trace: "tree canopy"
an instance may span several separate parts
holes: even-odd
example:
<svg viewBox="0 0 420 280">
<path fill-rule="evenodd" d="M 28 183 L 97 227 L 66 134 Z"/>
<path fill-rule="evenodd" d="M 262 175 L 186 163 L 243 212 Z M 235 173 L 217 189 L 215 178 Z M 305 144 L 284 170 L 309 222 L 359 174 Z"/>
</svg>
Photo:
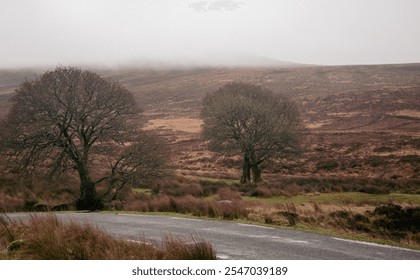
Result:
<svg viewBox="0 0 420 280">
<path fill-rule="evenodd" d="M 37 170 L 53 176 L 69 170 L 76 170 L 80 180 L 80 197 L 77 203 L 77 209 L 97 209 L 102 207 L 102 200 L 96 191 L 97 183 L 107 181 L 110 187 L 108 192 L 121 188 L 132 179 L 147 175 L 158 174 L 164 161 L 160 149 L 159 142 L 137 129 L 137 120 L 140 112 L 132 93 L 116 82 L 104 79 L 95 73 L 71 67 L 58 67 L 53 71 L 49 71 L 33 81 L 25 81 L 16 91 L 11 100 L 12 106 L 6 118 L 1 125 L 1 139 L 4 152 L 18 170 L 30 172 Z M 109 172 L 94 180 L 92 176 L 91 164 L 94 157 L 108 163 Z"/>
<path fill-rule="evenodd" d="M 261 175 L 262 164 L 271 158 L 285 157 L 298 150 L 300 135 L 302 127 L 298 109 L 294 102 L 263 87 L 239 82 L 231 82 L 207 95 L 203 101 L 203 108 L 201 114 L 203 121 L 203 134 L 205 139 L 209 140 L 209 146 L 210 150 L 223 153 L 231 156 L 240 154 L 243 158 L 243 165 L 241 183 L 251 181 L 251 171 L 253 181 L 258 182 L 262 180 Z"/>
</svg>

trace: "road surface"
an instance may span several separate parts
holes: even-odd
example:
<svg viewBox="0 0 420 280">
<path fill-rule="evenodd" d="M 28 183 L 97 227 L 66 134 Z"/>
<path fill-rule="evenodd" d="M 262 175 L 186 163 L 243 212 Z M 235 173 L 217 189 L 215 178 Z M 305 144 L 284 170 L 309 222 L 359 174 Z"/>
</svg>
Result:
<svg viewBox="0 0 420 280">
<path fill-rule="evenodd" d="M 411 259 L 420 260 L 420 251 L 377 244 L 343 239 L 320 234 L 309 233 L 288 229 L 273 228 L 232 222 L 216 221 L 152 215 L 101 213 L 58 213 L 54 215 L 61 221 L 75 221 L 84 223 L 88 222 L 116 237 L 130 240 L 157 239 L 170 235 L 188 237 L 193 236 L 201 238 L 211 243 L 216 252 L 219 259 L 244 259 L 249 260 L 256 259 L 260 260 L 267 259 L 317 260 L 330 259 L 341 260 L 372 259 Z M 7 215 L 13 219 L 27 219 L 30 215 L 22 213 L 12 213 Z"/>
</svg>

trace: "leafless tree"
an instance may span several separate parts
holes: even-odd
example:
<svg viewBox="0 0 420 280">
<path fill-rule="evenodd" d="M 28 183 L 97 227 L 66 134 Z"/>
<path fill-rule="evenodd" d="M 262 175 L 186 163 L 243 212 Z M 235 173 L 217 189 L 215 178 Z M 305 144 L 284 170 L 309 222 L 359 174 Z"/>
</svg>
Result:
<svg viewBox="0 0 420 280">
<path fill-rule="evenodd" d="M 103 205 L 102 196 L 97 193 L 96 187 L 99 182 L 107 181 L 110 187 L 108 193 L 117 190 L 133 179 L 148 175 L 157 174 L 163 162 L 163 156 L 158 152 L 160 145 L 149 136 L 144 133 L 139 134 L 136 121 L 139 115 L 139 111 L 132 93 L 116 82 L 103 79 L 95 73 L 71 67 L 58 67 L 53 71 L 49 71 L 34 80 L 24 82 L 16 91 L 11 100 L 12 106 L 6 118 L 1 124 L 1 134 L 2 150 L 20 171 L 30 172 L 36 170 L 42 170 L 52 176 L 70 170 L 75 170 L 80 178 L 80 197 L 77 202 L 77 209 L 100 209 Z M 109 173 L 95 180 L 92 178 L 92 158 L 101 158 L 109 162 Z"/>
<path fill-rule="evenodd" d="M 294 102 L 284 97 L 275 94 L 269 90 L 260 86 L 237 82 L 232 82 L 207 95 L 203 101 L 203 108 L 201 114 L 204 122 L 203 127 L 203 136 L 209 140 L 209 148 L 214 151 L 223 153 L 231 156 L 240 154 L 243 158 L 243 168 L 241 182 L 245 183 L 251 180 L 251 172 L 254 183 L 261 181 L 262 164 L 271 158 L 284 157 L 298 151 L 300 134 L 302 130 L 302 126 L 297 107 Z"/>
</svg>

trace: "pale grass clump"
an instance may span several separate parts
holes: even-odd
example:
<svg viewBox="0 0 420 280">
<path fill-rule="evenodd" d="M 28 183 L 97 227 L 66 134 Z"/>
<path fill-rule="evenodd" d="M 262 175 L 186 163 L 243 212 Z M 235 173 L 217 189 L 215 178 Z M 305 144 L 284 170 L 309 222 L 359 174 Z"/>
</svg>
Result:
<svg viewBox="0 0 420 280">
<path fill-rule="evenodd" d="M 31 259 L 54 260 L 120 260 L 137 259 L 141 260 L 152 259 L 215 259 L 216 255 L 209 243 L 193 237 L 189 240 L 172 237 L 166 237 L 162 242 L 150 241 L 143 239 L 139 242 L 115 239 L 102 231 L 87 224 L 82 225 L 74 222 L 66 224 L 62 223 L 54 216 L 42 217 L 32 216 L 28 223 L 16 222 L 9 221 L 3 217 L 0 226 L 0 244 L 2 251 L 0 258 L 5 259 Z"/>
</svg>

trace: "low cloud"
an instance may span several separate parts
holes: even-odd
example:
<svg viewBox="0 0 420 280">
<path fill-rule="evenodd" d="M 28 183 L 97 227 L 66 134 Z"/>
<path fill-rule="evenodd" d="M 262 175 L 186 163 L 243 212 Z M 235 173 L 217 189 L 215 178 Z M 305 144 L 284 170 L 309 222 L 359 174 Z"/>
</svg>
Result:
<svg viewBox="0 0 420 280">
<path fill-rule="evenodd" d="M 195 11 L 198 12 L 221 11 L 233 11 L 239 9 L 244 3 L 242 2 L 226 0 L 219 0 L 217 1 L 200 1 L 191 3 L 189 6 L 191 8 Z"/>
</svg>

